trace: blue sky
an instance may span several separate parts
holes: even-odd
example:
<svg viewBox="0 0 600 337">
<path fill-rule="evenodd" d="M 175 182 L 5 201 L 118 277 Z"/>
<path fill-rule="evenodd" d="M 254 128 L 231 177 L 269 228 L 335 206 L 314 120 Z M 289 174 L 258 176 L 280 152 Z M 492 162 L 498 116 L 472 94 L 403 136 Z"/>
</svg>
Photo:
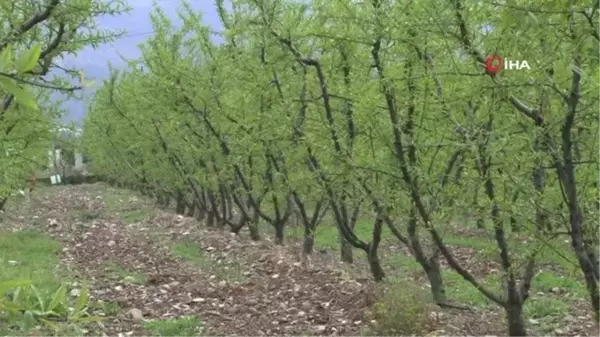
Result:
<svg viewBox="0 0 600 337">
<path fill-rule="evenodd" d="M 135 58 L 139 56 L 138 44 L 144 41 L 151 35 L 152 27 L 149 16 L 153 4 L 153 0 L 127 0 L 132 9 L 129 14 L 116 17 L 104 17 L 98 19 L 99 27 L 103 29 L 128 30 L 125 36 L 111 44 L 101 45 L 97 49 L 87 48 L 75 56 L 66 57 L 63 63 L 83 68 L 87 78 L 94 79 L 98 85 L 103 79 L 107 78 L 109 73 L 107 65 L 109 61 L 116 67 L 125 66 L 119 54 L 127 58 Z M 203 23 L 208 25 L 214 30 L 220 30 L 221 27 L 215 5 L 213 0 L 188 0 L 194 8 L 201 11 L 203 15 Z M 82 122 L 86 112 L 85 102 L 72 100 L 63 103 L 63 107 L 68 111 L 63 120 L 68 123 L 72 121 L 78 123 Z M 177 22 L 177 10 L 180 6 L 180 0 L 156 0 L 173 22 Z M 84 95 L 88 97 L 93 93 L 93 88 L 84 90 Z"/>
</svg>

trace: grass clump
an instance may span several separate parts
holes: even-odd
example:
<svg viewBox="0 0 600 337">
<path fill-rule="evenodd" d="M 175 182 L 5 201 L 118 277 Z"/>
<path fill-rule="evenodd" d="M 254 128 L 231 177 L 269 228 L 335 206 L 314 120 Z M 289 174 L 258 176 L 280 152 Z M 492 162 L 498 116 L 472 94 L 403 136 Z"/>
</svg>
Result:
<svg viewBox="0 0 600 337">
<path fill-rule="evenodd" d="M 21 231 L 0 233 L 0 335 L 81 335 L 83 326 L 98 319 L 98 317 L 91 316 L 88 311 L 89 298 L 87 288 L 78 286 L 76 289 L 67 276 L 59 268 L 61 247 L 60 243 L 39 231 L 33 230 L 23 230 Z"/>
<path fill-rule="evenodd" d="M 396 279 L 391 279 L 371 307 L 365 314 L 365 320 L 370 323 L 368 327 L 363 333 L 363 335 L 370 336 L 387 336 L 410 335 L 426 335 L 433 330 L 434 323 L 430 317 L 430 313 L 435 309 L 431 303 L 428 293 L 406 280 Z"/>
<path fill-rule="evenodd" d="M 143 328 L 147 330 L 154 336 L 199 336 L 202 332 L 202 323 L 199 318 L 192 316 L 185 316 L 167 320 L 157 320 L 145 323 Z"/>
</svg>

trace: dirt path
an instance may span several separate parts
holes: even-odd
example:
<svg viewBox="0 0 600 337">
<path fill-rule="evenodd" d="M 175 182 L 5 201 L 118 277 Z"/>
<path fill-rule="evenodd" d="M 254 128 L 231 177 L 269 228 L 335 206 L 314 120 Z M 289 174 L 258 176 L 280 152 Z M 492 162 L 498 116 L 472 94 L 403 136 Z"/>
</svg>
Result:
<svg viewBox="0 0 600 337">
<path fill-rule="evenodd" d="M 303 263 L 286 250 L 269 247 L 269 241 L 258 244 L 224 232 L 206 230 L 193 220 L 158 210 L 140 200 L 122 200 L 135 208 L 151 210 L 147 221 L 127 223 L 121 220 L 119 212 L 109 212 L 105 198 L 94 192 L 93 184 L 52 189 L 52 195 L 39 196 L 36 201 L 35 216 L 51 235 L 64 244 L 63 261 L 76 270 L 83 280 L 90 282 L 94 299 L 118 303 L 121 310 L 103 323 L 105 327 L 102 332 L 108 335 L 144 335 L 148 333 L 142 327 L 143 322 L 185 316 L 197 316 L 204 322 L 204 335 L 358 335 L 364 324 L 361 319 L 366 298 L 363 284 L 346 278 L 342 272 Z M 178 243 L 183 247 L 198 249 L 195 263 L 189 263 L 173 255 L 173 245 Z M 138 309 L 144 317 L 142 321 L 137 314 Z M 137 276 L 143 281 L 134 282 Z"/>
</svg>

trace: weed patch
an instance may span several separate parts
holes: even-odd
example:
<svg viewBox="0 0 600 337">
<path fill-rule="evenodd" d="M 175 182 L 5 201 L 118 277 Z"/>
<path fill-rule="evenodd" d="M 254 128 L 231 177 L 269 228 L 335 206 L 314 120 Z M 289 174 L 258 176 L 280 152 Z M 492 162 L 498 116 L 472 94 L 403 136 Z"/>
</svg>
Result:
<svg viewBox="0 0 600 337">
<path fill-rule="evenodd" d="M 145 323 L 144 328 L 150 332 L 154 336 L 199 336 L 202 332 L 202 322 L 197 317 L 189 316 L 180 317 L 168 320 L 157 320 Z"/>
<path fill-rule="evenodd" d="M 433 323 L 428 314 L 434 310 L 433 305 L 427 294 L 413 284 L 398 278 L 393 278 L 388 281 L 389 283 L 381 296 L 370 309 L 365 312 L 365 318 L 370 324 L 363 334 L 367 336 L 426 335 L 433 329 Z"/>
<path fill-rule="evenodd" d="M 131 223 L 140 222 L 147 218 L 148 214 L 147 212 L 140 210 L 136 211 L 134 211 L 126 213 L 122 218 L 123 221 L 127 223 Z"/>
</svg>

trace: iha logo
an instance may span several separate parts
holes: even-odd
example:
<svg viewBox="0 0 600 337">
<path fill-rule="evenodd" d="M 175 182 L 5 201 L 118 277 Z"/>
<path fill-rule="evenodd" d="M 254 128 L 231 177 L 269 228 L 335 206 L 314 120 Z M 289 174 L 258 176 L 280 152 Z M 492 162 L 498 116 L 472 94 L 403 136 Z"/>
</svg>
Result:
<svg viewBox="0 0 600 337">
<path fill-rule="evenodd" d="M 497 73 L 500 69 L 511 70 L 521 70 L 525 69 L 527 70 L 531 70 L 530 66 L 526 60 L 514 60 L 504 59 L 497 55 L 491 55 L 486 58 L 485 66 L 486 70 L 490 73 Z"/>
</svg>

